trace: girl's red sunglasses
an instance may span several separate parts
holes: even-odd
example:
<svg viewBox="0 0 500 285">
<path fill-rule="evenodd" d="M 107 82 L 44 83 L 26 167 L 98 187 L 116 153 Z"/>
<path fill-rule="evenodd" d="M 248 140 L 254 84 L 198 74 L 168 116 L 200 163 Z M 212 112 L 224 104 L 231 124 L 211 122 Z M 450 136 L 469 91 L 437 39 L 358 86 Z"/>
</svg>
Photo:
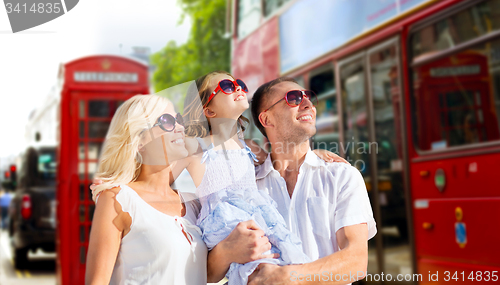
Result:
<svg viewBox="0 0 500 285">
<path fill-rule="evenodd" d="M 248 92 L 248 89 L 246 85 L 241 79 L 237 79 L 233 81 L 229 79 L 224 79 L 220 81 L 219 82 L 217 88 L 213 91 L 208 100 L 203 107 L 206 107 L 216 94 L 221 90 L 224 94 L 229 95 L 235 92 L 238 86 L 240 86 L 242 91 L 246 93 Z"/>
</svg>

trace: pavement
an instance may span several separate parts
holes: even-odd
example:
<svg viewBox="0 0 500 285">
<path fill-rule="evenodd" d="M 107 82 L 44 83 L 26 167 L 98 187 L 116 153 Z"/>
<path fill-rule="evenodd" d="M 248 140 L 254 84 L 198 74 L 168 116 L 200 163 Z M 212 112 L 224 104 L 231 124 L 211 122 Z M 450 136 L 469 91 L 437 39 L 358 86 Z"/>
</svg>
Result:
<svg viewBox="0 0 500 285">
<path fill-rule="evenodd" d="M 0 285 L 53 285 L 56 283 L 55 278 L 55 260 L 56 256 L 55 253 L 46 253 L 40 250 L 35 253 L 29 253 L 28 257 L 30 262 L 26 269 L 20 270 L 15 269 L 13 265 L 12 256 L 10 248 L 8 235 L 5 230 L 0 230 Z"/>
</svg>

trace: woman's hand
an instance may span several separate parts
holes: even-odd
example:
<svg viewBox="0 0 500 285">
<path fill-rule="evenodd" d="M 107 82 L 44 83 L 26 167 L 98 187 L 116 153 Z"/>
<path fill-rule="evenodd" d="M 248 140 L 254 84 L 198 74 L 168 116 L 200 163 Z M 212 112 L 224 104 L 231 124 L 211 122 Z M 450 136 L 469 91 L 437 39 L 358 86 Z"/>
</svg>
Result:
<svg viewBox="0 0 500 285">
<path fill-rule="evenodd" d="M 243 222 L 240 222 L 230 234 L 227 238 L 220 242 L 225 249 L 228 259 L 230 263 L 234 262 L 242 264 L 264 258 L 278 258 L 279 254 L 274 254 L 262 255 L 271 249 L 271 245 L 268 239 L 265 235 L 264 231 L 261 230 L 253 220 Z"/>
<path fill-rule="evenodd" d="M 321 149 L 316 149 L 312 151 L 315 153 L 315 154 L 326 162 L 340 162 L 345 163 L 350 165 L 350 163 L 343 158 L 334 153 L 327 150 Z"/>
<path fill-rule="evenodd" d="M 207 268 L 208 282 L 215 283 L 219 281 L 223 278 L 232 262 L 243 264 L 252 261 L 264 258 L 278 258 L 280 254 L 271 254 L 265 255 L 263 254 L 271 249 L 271 245 L 264 233 L 257 225 L 254 221 L 250 220 L 244 222 L 240 222 L 230 234 L 209 252 Z"/>
</svg>

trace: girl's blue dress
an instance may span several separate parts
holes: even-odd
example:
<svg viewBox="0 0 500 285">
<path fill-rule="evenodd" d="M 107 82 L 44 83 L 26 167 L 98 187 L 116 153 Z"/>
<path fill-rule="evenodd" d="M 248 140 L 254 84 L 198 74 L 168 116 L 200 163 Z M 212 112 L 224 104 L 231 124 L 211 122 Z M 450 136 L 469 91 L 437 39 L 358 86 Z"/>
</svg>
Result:
<svg viewBox="0 0 500 285">
<path fill-rule="evenodd" d="M 267 263 L 281 265 L 297 264 L 310 262 L 309 258 L 303 253 L 301 241 L 287 229 L 285 221 L 277 210 L 275 203 L 267 193 L 257 189 L 253 160 L 257 160 L 247 145 L 242 141 L 245 148 L 234 150 L 213 150 L 213 144 L 207 147 L 202 139 L 197 138 L 204 152 L 201 161 L 205 166 L 205 173 L 201 183 L 196 189 L 202 208 L 196 224 L 202 229 L 202 237 L 208 248 L 210 250 L 229 235 L 239 222 L 254 220 L 265 233 L 272 245 L 271 253 L 280 253 L 280 259 L 262 259 L 244 264 L 232 263 L 226 275 L 229 280 L 229 285 L 238 284 L 247 284 L 248 277 L 260 263 Z"/>
</svg>

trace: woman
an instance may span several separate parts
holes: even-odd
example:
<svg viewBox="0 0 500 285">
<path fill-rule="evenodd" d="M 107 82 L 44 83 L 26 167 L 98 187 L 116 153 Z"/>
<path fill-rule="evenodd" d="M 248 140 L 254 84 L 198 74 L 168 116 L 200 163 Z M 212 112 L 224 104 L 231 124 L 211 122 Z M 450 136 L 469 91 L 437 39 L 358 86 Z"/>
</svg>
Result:
<svg viewBox="0 0 500 285">
<path fill-rule="evenodd" d="M 87 259 L 86 284 L 206 284 L 206 269 L 207 249 L 201 238 L 199 229 L 190 222 L 196 219 L 200 207 L 195 200 L 181 196 L 169 186 L 174 162 L 187 156 L 184 140 L 184 129 L 181 116 L 175 113 L 173 104 L 164 98 L 153 95 L 137 95 L 125 102 L 117 111 L 111 123 L 102 152 L 97 176 L 104 182 L 95 191 L 96 208 L 91 232 Z M 107 191 L 113 185 L 120 185 Z"/>
</svg>

